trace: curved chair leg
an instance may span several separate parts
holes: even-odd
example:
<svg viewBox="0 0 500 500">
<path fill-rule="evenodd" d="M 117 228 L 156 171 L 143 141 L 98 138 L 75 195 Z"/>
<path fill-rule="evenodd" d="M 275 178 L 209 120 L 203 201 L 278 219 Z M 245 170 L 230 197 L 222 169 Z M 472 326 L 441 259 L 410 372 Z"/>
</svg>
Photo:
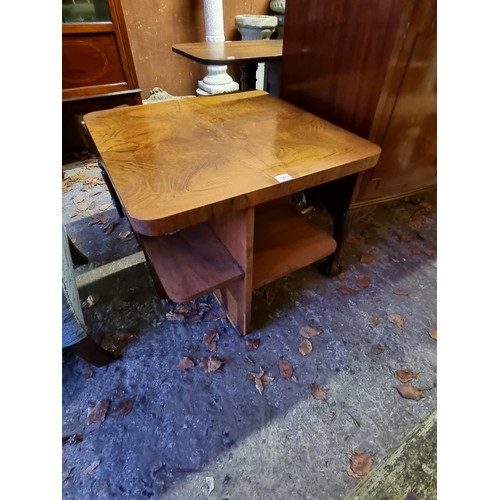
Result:
<svg viewBox="0 0 500 500">
<path fill-rule="evenodd" d="M 116 359 L 114 355 L 101 347 L 91 338 L 88 336 L 78 342 L 68 347 L 72 352 L 89 363 L 97 367 L 105 366 Z"/>
<path fill-rule="evenodd" d="M 69 249 L 70 249 L 71 259 L 74 265 L 81 265 L 89 263 L 89 261 L 87 257 L 80 251 L 68 236 L 67 241 L 68 239 Z"/>
</svg>

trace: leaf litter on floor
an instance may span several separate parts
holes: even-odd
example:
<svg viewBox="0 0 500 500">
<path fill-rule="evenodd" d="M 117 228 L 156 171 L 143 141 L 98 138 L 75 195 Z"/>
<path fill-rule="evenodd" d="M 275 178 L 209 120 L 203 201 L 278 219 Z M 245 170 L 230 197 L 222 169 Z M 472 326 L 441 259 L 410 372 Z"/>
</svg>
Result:
<svg viewBox="0 0 500 500">
<path fill-rule="evenodd" d="M 134 406 L 135 402 L 135 397 L 123 398 L 125 399 L 120 400 L 117 406 L 110 415 L 115 418 L 119 418 L 128 415 L 132 410 Z"/>
<path fill-rule="evenodd" d="M 261 395 L 266 385 L 273 381 L 275 378 L 270 375 L 265 373 L 265 372 L 261 367 L 261 371 L 258 373 L 247 373 L 247 379 L 254 380 L 256 388 Z"/>
<path fill-rule="evenodd" d="M 321 334 L 322 333 L 321 328 L 308 325 L 301 328 L 299 332 L 301 336 L 302 336 L 308 339 L 312 338 Z"/>
<path fill-rule="evenodd" d="M 328 397 L 326 391 L 322 388 L 319 387 L 317 383 L 312 383 L 311 386 L 311 392 L 313 396 L 316 400 L 322 400 L 327 401 Z"/>
<path fill-rule="evenodd" d="M 90 406 L 87 410 L 87 424 L 89 425 L 93 423 L 100 423 L 104 422 L 105 418 L 110 406 L 110 400 L 103 400 L 98 402 L 97 402 L 95 406 Z"/>
<path fill-rule="evenodd" d="M 292 378 L 293 376 L 293 367 L 291 363 L 289 361 L 285 360 L 280 360 L 278 364 L 279 368 L 280 375 L 285 379 L 288 380 Z"/>
<path fill-rule="evenodd" d="M 221 371 L 221 367 L 223 366 L 224 362 L 224 360 L 218 358 L 212 357 L 205 357 L 200 360 L 200 366 L 205 373 L 209 373 L 212 374 L 218 371 Z"/>
<path fill-rule="evenodd" d="M 409 370 L 404 369 L 400 369 L 395 372 L 395 376 L 400 382 L 405 383 L 409 382 L 417 377 L 417 374 Z"/>
<path fill-rule="evenodd" d="M 394 324 L 398 326 L 402 329 L 404 327 L 405 321 L 404 323 L 404 319 L 401 315 L 397 314 L 389 314 L 388 317 L 389 321 Z"/>
<path fill-rule="evenodd" d="M 411 384 L 406 384 L 397 388 L 398 392 L 403 398 L 418 401 L 424 398 L 424 390 L 417 388 Z"/>
<path fill-rule="evenodd" d="M 312 343 L 307 339 L 306 338 L 299 346 L 299 351 L 304 357 L 312 352 Z"/>
<path fill-rule="evenodd" d="M 365 276 L 363 276 L 356 281 L 357 286 L 358 286 L 361 288 L 365 288 L 369 286 L 370 282 L 370 281 L 369 277 Z"/>
<path fill-rule="evenodd" d="M 362 254 L 360 257 L 360 261 L 361 263 L 366 264 L 370 263 L 375 260 L 375 256 L 371 254 Z"/>
<path fill-rule="evenodd" d="M 374 459 L 374 455 L 372 453 L 362 452 L 352 452 L 349 456 L 350 463 L 347 469 L 347 472 L 349 476 L 360 479 L 366 476 L 371 470 L 373 466 Z"/>
<path fill-rule="evenodd" d="M 98 294 L 91 294 L 81 303 L 82 307 L 87 309 L 93 307 L 100 300 L 102 296 Z"/>
</svg>

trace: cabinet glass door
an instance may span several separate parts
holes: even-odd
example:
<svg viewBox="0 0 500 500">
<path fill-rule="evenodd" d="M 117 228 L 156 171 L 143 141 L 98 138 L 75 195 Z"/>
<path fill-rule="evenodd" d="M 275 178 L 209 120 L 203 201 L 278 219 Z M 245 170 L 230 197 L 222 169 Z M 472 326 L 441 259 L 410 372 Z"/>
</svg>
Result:
<svg viewBox="0 0 500 500">
<path fill-rule="evenodd" d="M 81 23 L 104 22 L 110 22 L 111 18 L 107 0 L 62 0 L 62 23 Z"/>
</svg>

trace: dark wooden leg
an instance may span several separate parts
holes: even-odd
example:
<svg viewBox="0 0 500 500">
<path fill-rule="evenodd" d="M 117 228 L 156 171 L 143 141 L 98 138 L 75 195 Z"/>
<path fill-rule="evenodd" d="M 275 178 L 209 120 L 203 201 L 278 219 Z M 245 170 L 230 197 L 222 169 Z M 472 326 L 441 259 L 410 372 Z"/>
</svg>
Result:
<svg viewBox="0 0 500 500">
<path fill-rule="evenodd" d="M 71 258 L 74 265 L 80 265 L 87 264 L 89 261 L 87 257 L 81 252 L 71 240 L 68 236 L 68 241 L 70 252 Z"/>
<path fill-rule="evenodd" d="M 256 63 L 241 64 L 241 75 L 240 90 L 244 91 L 247 90 L 256 90 L 256 76 L 258 64 Z"/>
<path fill-rule="evenodd" d="M 103 165 L 101 161 L 102 160 L 98 160 L 98 164 L 100 168 L 102 176 L 105 182 L 112 199 L 113 204 L 118 212 L 120 218 L 125 217 L 121 203 L 113 186 Z"/>
<path fill-rule="evenodd" d="M 320 186 L 322 200 L 333 220 L 333 237 L 337 243 L 337 247 L 334 253 L 329 256 L 322 264 L 320 268 L 323 273 L 330 277 L 338 275 L 342 270 L 340 261 L 343 245 L 348 232 L 348 212 L 357 177 L 357 173 Z"/>
<path fill-rule="evenodd" d="M 87 336 L 82 340 L 67 348 L 78 356 L 94 366 L 101 367 L 106 365 L 115 360 L 115 356 L 98 345 L 94 340 Z"/>
</svg>

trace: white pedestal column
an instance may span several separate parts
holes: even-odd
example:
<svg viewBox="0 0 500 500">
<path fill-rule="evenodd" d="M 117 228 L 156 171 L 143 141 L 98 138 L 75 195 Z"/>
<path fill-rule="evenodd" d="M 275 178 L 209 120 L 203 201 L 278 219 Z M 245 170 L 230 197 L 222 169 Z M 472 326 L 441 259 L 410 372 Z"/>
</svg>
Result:
<svg viewBox="0 0 500 500">
<path fill-rule="evenodd" d="M 210 95 L 238 91 L 239 89 L 239 84 L 233 81 L 231 77 L 227 74 L 227 66 L 217 65 L 209 65 L 207 68 L 208 73 L 202 81 L 198 81 L 199 88 L 196 90 L 197 95 Z M 223 11 L 222 0 L 204 0 L 204 14 L 205 22 L 206 42 L 210 43 L 215 42 L 225 42 L 224 32 Z"/>
</svg>

